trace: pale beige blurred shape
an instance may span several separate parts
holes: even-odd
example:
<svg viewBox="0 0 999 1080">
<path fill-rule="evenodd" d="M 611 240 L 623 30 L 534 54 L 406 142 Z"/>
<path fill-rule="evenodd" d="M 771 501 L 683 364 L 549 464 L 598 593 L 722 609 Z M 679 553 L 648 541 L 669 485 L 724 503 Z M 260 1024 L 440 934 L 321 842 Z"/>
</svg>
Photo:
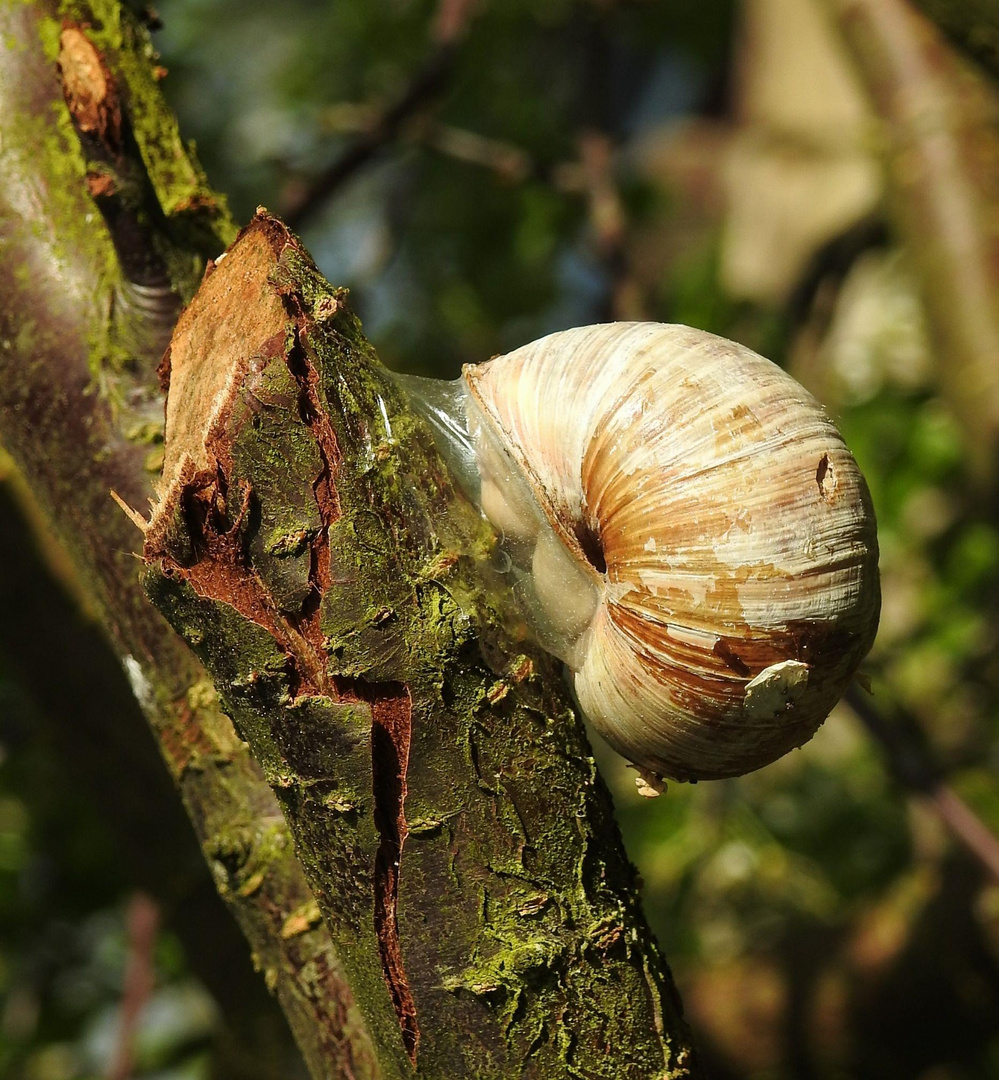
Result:
<svg viewBox="0 0 999 1080">
<path fill-rule="evenodd" d="M 854 404 L 869 400 L 889 384 L 911 392 L 929 385 L 933 377 L 933 358 L 916 279 L 906 259 L 898 249 L 867 251 L 853 263 L 836 296 L 834 306 L 815 356 L 807 366 L 819 369 L 823 385 L 810 387 L 825 400 L 844 401 Z M 795 354 L 791 367 L 800 378 L 805 361 Z"/>
<path fill-rule="evenodd" d="M 871 152 L 872 118 L 856 78 L 815 0 L 746 0 L 735 89 L 740 122 L 725 159 L 723 181 L 728 206 L 723 235 L 720 274 L 725 290 L 737 298 L 769 303 L 785 300 L 815 251 L 876 208 L 882 192 L 881 172 Z"/>
<path fill-rule="evenodd" d="M 868 250 L 858 257 L 838 285 L 833 278 L 820 290 L 806 320 L 791 345 L 788 369 L 817 397 L 831 407 L 861 404 L 892 385 L 910 393 L 931 385 L 933 378 L 933 358 L 928 329 L 919 296 L 916 278 L 904 253 L 897 248 Z"/>
</svg>

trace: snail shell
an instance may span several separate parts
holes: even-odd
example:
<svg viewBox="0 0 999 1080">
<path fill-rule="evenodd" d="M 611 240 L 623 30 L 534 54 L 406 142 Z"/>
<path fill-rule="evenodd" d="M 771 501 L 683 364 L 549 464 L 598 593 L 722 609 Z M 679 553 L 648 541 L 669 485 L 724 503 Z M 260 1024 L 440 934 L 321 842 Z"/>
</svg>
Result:
<svg viewBox="0 0 999 1080">
<path fill-rule="evenodd" d="M 837 430 L 814 399 L 782 369 L 743 346 L 681 325 L 617 323 L 559 332 L 481 365 L 464 368 L 469 432 L 477 456 L 483 509 L 532 576 L 534 616 L 541 642 L 568 662 L 579 707 L 618 752 L 655 775 L 689 780 L 728 777 L 757 769 L 808 740 L 832 708 L 874 639 L 879 609 L 876 527 L 866 483 Z"/>
</svg>

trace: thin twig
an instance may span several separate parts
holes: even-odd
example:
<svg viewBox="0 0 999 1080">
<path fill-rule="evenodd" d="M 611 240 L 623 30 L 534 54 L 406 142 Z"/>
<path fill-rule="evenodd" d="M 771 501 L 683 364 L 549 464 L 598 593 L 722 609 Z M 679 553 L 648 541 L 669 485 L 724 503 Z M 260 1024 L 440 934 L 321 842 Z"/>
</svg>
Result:
<svg viewBox="0 0 999 1080">
<path fill-rule="evenodd" d="M 544 164 L 516 144 L 445 124 L 430 116 L 409 117 L 401 124 L 395 138 L 420 145 L 463 163 L 486 169 L 507 183 L 519 183 L 531 180 L 546 184 L 559 193 L 582 198 L 587 204 L 593 247 L 610 280 L 605 316 L 612 319 L 641 319 L 645 317 L 644 301 L 631 269 L 627 248 L 627 224 L 626 213 L 614 175 L 615 153 L 610 139 L 599 131 L 587 130 L 579 138 L 579 159 L 550 165 Z M 379 121 L 367 106 L 341 103 L 327 111 L 323 119 L 326 130 L 341 132 L 369 132 Z"/>
<path fill-rule="evenodd" d="M 458 41 L 465 33 L 471 19 L 476 0 L 440 0 L 432 28 L 432 38 L 439 45 L 450 45 Z"/>
<path fill-rule="evenodd" d="M 520 182 L 532 178 L 543 178 L 542 170 L 536 160 L 526 151 L 512 143 L 485 136 L 428 118 L 426 123 L 415 125 L 412 134 L 414 140 L 448 157 L 492 171 L 501 179 L 511 182 Z"/>
<path fill-rule="evenodd" d="M 948 826 L 952 832 L 991 874 L 999 882 L 999 840 L 962 799 L 947 784 L 941 784 L 927 798 L 928 804 Z"/>
<path fill-rule="evenodd" d="M 606 315 L 612 319 L 639 320 L 644 317 L 644 304 L 640 289 L 632 273 L 627 248 L 627 218 L 614 173 L 615 155 L 610 138 L 604 133 L 588 129 L 579 138 L 580 161 L 595 249 L 610 278 L 610 285 Z"/>
<path fill-rule="evenodd" d="M 518 182 L 531 178 L 550 180 L 550 176 L 528 152 L 515 144 L 444 123 L 428 115 L 414 117 L 405 124 L 399 134 L 400 139 L 434 150 L 444 156 L 491 171 L 501 179 L 512 182 Z M 324 109 L 319 120 L 322 131 L 329 134 L 352 135 L 368 131 L 377 121 L 377 113 L 366 105 L 342 102 Z"/>
<path fill-rule="evenodd" d="M 116 1047 L 107 1075 L 108 1080 L 129 1080 L 133 1073 L 135 1062 L 135 1042 L 140 1016 L 152 993 L 155 981 L 153 956 L 159 924 L 159 908 L 149 896 L 143 893 L 136 893 L 130 901 L 126 915 L 126 926 L 128 941 L 128 955 L 122 996 L 120 1025 Z"/>
<path fill-rule="evenodd" d="M 300 187 L 289 185 L 284 197 L 283 216 L 292 228 L 299 230 L 312 219 L 332 195 L 398 136 L 405 122 L 433 103 L 443 93 L 453 71 L 459 43 L 466 31 L 473 12 L 474 0 L 441 0 L 430 33 L 433 49 L 429 58 L 396 100 L 374 114 L 368 128 L 360 133 L 353 142 L 322 174 Z"/>
<path fill-rule="evenodd" d="M 942 770 L 934 761 L 930 750 L 915 718 L 908 714 L 900 714 L 892 721 L 886 720 L 865 693 L 854 684 L 847 692 L 845 701 L 882 749 L 890 773 L 909 794 L 935 813 L 955 837 L 992 877 L 999 881 L 999 840 L 974 812 L 944 780 Z"/>
</svg>

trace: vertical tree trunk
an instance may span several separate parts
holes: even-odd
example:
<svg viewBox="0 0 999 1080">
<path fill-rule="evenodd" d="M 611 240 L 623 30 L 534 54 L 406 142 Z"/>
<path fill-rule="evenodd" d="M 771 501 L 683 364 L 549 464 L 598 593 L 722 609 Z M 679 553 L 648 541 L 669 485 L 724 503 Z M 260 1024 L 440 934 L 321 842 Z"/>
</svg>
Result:
<svg viewBox="0 0 999 1080">
<path fill-rule="evenodd" d="M 994 484 L 995 463 L 999 456 L 999 226 L 999 170 L 995 169 L 999 150 L 999 105 L 992 87 L 954 53 L 938 29 L 903 0 L 825 0 L 882 124 L 880 135 L 889 184 L 890 211 L 917 270 L 926 311 L 940 359 L 938 374 L 942 391 L 966 433 L 965 455 L 982 488 Z"/>
<path fill-rule="evenodd" d="M 136 504 L 151 496 L 162 434 L 162 396 L 155 370 L 182 302 L 192 295 L 206 257 L 218 253 L 235 233 L 223 201 L 207 187 L 155 85 L 149 37 L 116 2 L 70 3 L 0 0 L 0 115 L 3 121 L 0 170 L 0 438 L 22 473 L 24 487 L 67 550 L 79 592 L 109 634 L 180 792 L 219 891 L 239 922 L 258 965 L 281 1004 L 315 1077 L 376 1076 L 369 1039 L 344 982 L 329 936 L 320 924 L 289 931 L 294 915 L 314 902 L 276 800 L 218 703 L 207 673 L 144 598 L 139 581 L 135 530 L 109 498 L 111 488 Z M 116 746 L 123 717 L 105 716 L 107 746 Z"/>
</svg>

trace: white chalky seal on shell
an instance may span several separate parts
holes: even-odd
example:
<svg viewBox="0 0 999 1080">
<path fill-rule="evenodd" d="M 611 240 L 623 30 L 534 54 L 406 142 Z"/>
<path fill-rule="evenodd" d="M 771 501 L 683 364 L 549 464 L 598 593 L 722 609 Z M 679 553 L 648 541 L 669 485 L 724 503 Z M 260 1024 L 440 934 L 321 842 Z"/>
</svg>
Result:
<svg viewBox="0 0 999 1080">
<path fill-rule="evenodd" d="M 747 715 L 754 717 L 774 719 L 793 706 L 803 694 L 807 686 L 809 671 L 808 665 L 794 660 L 786 660 L 768 667 L 746 685 L 745 700 Z"/>
</svg>

